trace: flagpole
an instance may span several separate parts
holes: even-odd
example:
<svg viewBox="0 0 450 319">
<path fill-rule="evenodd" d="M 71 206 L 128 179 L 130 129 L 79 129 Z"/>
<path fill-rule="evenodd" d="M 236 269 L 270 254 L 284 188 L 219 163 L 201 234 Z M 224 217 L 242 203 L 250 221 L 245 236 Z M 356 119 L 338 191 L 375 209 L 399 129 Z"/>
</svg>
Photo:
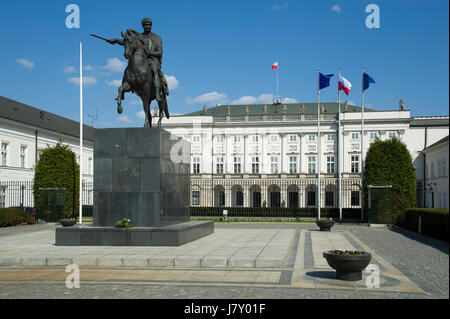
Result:
<svg viewBox="0 0 450 319">
<path fill-rule="evenodd" d="M 83 168 L 83 75 L 82 64 L 83 66 L 82 57 L 82 42 L 80 42 L 80 170 L 79 175 L 80 173 L 79 180 L 79 223 L 81 226 L 82 222 L 82 186 L 83 178 L 82 180 L 83 174 L 82 176 Z"/>
<path fill-rule="evenodd" d="M 362 190 L 361 195 L 362 202 L 361 209 L 361 221 L 363 221 L 364 209 L 364 157 L 365 153 L 364 146 L 364 66 L 362 69 L 362 117 L 361 146 L 361 186 Z"/>
<path fill-rule="evenodd" d="M 318 70 L 318 109 L 317 107 L 318 114 L 317 112 L 318 120 L 318 145 L 317 149 L 318 153 L 318 218 L 320 221 L 321 215 L 321 183 L 320 179 L 321 175 L 321 151 L 320 130 L 320 70 Z"/>
<path fill-rule="evenodd" d="M 277 77 L 277 93 L 276 102 L 278 103 L 279 94 L 278 87 L 278 63 L 277 65 L 277 73 L 276 71 Z"/>
<path fill-rule="evenodd" d="M 341 165 L 342 163 L 341 158 L 342 152 L 340 151 L 342 146 L 342 141 L 343 137 L 341 133 L 341 107 L 340 92 L 339 88 L 340 74 L 340 68 L 338 68 L 338 144 L 338 175 L 339 203 L 339 212 L 340 220 L 342 220 L 342 194 Z"/>
</svg>

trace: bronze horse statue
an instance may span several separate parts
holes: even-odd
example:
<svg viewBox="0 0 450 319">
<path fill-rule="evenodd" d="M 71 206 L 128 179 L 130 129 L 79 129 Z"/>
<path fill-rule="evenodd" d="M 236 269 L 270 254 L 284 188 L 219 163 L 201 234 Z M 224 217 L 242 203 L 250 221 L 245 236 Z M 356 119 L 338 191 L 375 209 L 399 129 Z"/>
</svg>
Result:
<svg viewBox="0 0 450 319">
<path fill-rule="evenodd" d="M 119 114 L 123 112 L 121 103 L 124 98 L 125 93 L 131 91 L 140 97 L 142 101 L 145 115 L 145 122 L 144 127 L 152 127 L 152 119 L 150 107 L 152 101 L 156 99 L 156 89 L 153 80 L 152 69 L 149 64 L 145 47 L 136 30 L 128 29 L 125 34 L 121 32 L 123 38 L 124 52 L 124 57 L 129 60 L 128 66 L 125 70 L 121 86 L 118 89 L 117 106 L 117 110 Z M 162 87 L 161 99 L 157 101 L 159 108 L 159 116 L 158 127 L 160 127 L 162 119 L 164 113 L 168 120 L 170 117 L 166 97 L 169 93 L 166 81 L 161 81 Z M 162 77 L 165 75 L 160 72 L 159 76 Z"/>
</svg>

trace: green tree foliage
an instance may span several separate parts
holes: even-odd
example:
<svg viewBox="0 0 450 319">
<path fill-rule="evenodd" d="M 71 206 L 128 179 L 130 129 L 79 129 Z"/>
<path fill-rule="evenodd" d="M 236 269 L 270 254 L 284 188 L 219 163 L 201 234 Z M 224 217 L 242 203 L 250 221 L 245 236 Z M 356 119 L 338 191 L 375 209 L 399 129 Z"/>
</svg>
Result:
<svg viewBox="0 0 450 319">
<path fill-rule="evenodd" d="M 35 207 L 38 215 L 43 211 L 46 203 L 40 203 L 41 195 L 39 188 L 65 188 L 65 199 L 64 214 L 67 219 L 75 216 L 79 208 L 79 166 L 76 161 L 76 154 L 70 149 L 68 145 L 63 145 L 61 141 L 55 146 L 46 148 L 41 151 L 40 158 L 35 167 L 34 186 Z"/>
<path fill-rule="evenodd" d="M 364 185 L 392 185 L 392 191 L 391 196 L 393 208 L 392 206 L 394 223 L 402 225 L 403 221 L 402 218 L 404 209 L 414 207 L 416 199 L 416 183 L 415 168 L 412 163 L 412 158 L 405 144 L 396 138 L 384 141 L 378 140 L 371 144 L 367 153 L 364 170 Z M 367 187 L 365 192 L 366 204 L 368 199 Z"/>
</svg>

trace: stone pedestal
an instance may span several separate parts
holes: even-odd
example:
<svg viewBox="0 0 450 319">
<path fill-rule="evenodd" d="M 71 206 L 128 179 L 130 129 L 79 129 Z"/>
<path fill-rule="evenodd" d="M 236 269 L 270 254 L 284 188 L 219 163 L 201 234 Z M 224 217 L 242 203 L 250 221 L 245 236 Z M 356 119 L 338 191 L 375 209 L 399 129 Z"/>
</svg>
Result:
<svg viewBox="0 0 450 319">
<path fill-rule="evenodd" d="M 94 141 L 94 205 L 93 226 L 87 227 L 60 228 L 56 229 L 56 245 L 128 245 L 132 246 L 149 245 L 180 245 L 210 234 L 214 232 L 213 222 L 190 222 L 190 144 L 186 141 L 171 135 L 168 131 L 158 128 L 116 128 L 112 129 L 96 129 Z M 131 230 L 114 229 L 114 225 L 123 218 L 130 219 L 133 226 Z"/>
<path fill-rule="evenodd" d="M 170 133 L 160 128 L 125 128 L 121 129 L 96 129 L 94 144 L 94 211 L 93 226 L 114 226 L 116 222 L 123 218 L 130 218 L 134 227 L 160 227 L 189 221 L 190 193 L 190 162 L 180 163 L 174 162 L 170 157 L 171 150 L 182 150 L 190 155 L 190 144 L 184 140 L 172 137 Z M 182 159 L 177 156 L 176 161 Z"/>
</svg>

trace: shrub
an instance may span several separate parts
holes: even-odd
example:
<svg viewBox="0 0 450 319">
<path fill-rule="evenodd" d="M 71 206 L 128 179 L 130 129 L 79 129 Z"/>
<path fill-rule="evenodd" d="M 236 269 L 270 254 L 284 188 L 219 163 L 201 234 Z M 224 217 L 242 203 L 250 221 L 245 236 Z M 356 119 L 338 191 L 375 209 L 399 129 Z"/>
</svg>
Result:
<svg viewBox="0 0 450 319">
<path fill-rule="evenodd" d="M 41 151 L 40 158 L 36 165 L 35 170 L 34 184 L 33 188 L 34 194 L 36 213 L 40 216 L 46 213 L 47 203 L 41 203 L 41 192 L 38 188 L 65 188 L 64 197 L 64 211 L 62 212 L 66 218 L 73 218 L 77 213 L 79 205 L 79 167 L 76 161 L 75 153 L 71 151 L 68 145 L 63 145 L 61 141 L 55 146 L 47 148 Z M 54 198 L 50 198 L 57 202 L 61 201 L 56 193 Z M 63 216 L 55 216 L 59 218 Z"/>
<path fill-rule="evenodd" d="M 0 227 L 14 226 L 20 224 L 35 224 L 36 222 L 35 218 L 32 214 L 32 213 L 26 211 L 22 211 L 17 208 L 0 208 Z"/>
<path fill-rule="evenodd" d="M 412 162 L 412 158 L 405 144 L 396 138 L 383 141 L 377 140 L 371 144 L 367 153 L 364 170 L 364 183 L 365 187 L 364 192 L 366 200 L 364 204 L 367 208 L 368 191 L 367 193 L 367 185 L 392 185 L 392 190 L 391 194 L 393 221 L 395 224 L 400 225 L 404 222 L 402 219 L 404 209 L 414 207 L 416 199 L 416 182 L 415 169 Z"/>
<path fill-rule="evenodd" d="M 421 230 L 422 234 L 432 237 L 444 240 L 449 240 L 449 209 L 423 208 L 414 208 L 410 209 L 406 209 L 404 215 L 404 221 L 405 219 L 404 227 L 407 229 L 418 232 L 418 224 L 419 216 L 421 216 Z"/>
</svg>

